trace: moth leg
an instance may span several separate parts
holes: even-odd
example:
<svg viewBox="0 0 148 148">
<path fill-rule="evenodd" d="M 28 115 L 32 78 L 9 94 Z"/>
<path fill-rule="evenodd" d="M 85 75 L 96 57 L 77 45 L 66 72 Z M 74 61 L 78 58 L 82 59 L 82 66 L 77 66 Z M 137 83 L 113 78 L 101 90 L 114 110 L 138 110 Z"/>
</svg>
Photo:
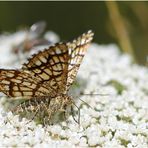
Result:
<svg viewBox="0 0 148 148">
<path fill-rule="evenodd" d="M 78 107 L 74 104 L 75 106 L 78 110 L 78 119 L 76 121 L 75 116 L 73 106 L 71 106 L 71 113 L 73 118 L 76 123 L 80 125 L 80 108 Z"/>
<path fill-rule="evenodd" d="M 67 112 L 65 110 L 63 113 L 63 117 L 66 122 L 67 116 Z"/>
<path fill-rule="evenodd" d="M 41 100 L 39 104 L 38 103 L 39 109 L 39 117 L 41 122 L 44 126 L 48 124 L 46 123 L 50 123 L 51 118 L 53 113 L 52 112 L 50 108 L 49 107 L 49 103 L 45 100 Z"/>
</svg>

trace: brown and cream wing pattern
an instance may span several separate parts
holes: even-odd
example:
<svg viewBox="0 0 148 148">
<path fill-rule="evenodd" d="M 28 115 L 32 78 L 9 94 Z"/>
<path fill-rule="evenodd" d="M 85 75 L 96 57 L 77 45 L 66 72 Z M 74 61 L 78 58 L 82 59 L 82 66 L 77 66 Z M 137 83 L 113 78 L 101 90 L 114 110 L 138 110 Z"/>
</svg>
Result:
<svg viewBox="0 0 148 148">
<path fill-rule="evenodd" d="M 46 94 L 49 90 L 43 86 L 40 85 L 40 83 L 38 83 L 37 79 L 34 79 L 30 74 L 25 72 L 21 70 L 14 70 L 6 69 L 8 70 L 2 69 L 0 69 L 0 91 L 4 93 L 8 96 L 11 97 L 17 97 L 24 96 L 28 98 L 32 98 L 34 96 L 41 96 Z"/>
<path fill-rule="evenodd" d="M 68 49 L 65 43 L 59 43 L 54 46 L 52 46 L 45 50 L 40 52 L 29 59 L 28 63 L 23 65 L 22 69 L 25 70 L 29 71 L 32 76 L 39 80 L 39 82 L 46 86 L 48 88 L 50 88 L 57 93 L 64 91 L 66 86 L 66 81 L 68 66 L 69 55 L 68 54 Z"/>
<path fill-rule="evenodd" d="M 68 72 L 67 81 L 66 90 L 68 91 L 69 88 L 72 84 L 75 79 L 76 76 L 79 68 L 80 66 L 87 49 L 89 45 L 93 38 L 94 33 L 90 30 L 88 32 L 83 34 L 75 40 L 72 41 L 74 42 L 71 42 L 67 43 L 67 44 L 69 51 L 69 55 L 70 57 L 68 63 Z"/>
</svg>

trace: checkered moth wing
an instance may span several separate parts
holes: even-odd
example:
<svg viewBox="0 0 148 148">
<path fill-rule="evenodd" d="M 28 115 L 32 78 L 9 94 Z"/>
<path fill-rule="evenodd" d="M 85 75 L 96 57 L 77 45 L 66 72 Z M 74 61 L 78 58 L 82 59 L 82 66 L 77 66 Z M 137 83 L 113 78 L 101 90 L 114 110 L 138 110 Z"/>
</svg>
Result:
<svg viewBox="0 0 148 148">
<path fill-rule="evenodd" d="M 8 96 L 13 97 L 26 96 L 31 98 L 37 96 L 55 96 L 58 91 L 64 89 L 61 87 L 65 87 L 63 84 L 65 77 L 66 72 L 68 65 L 68 49 L 65 43 L 60 43 L 50 47 L 49 48 L 34 55 L 28 60 L 28 63 L 23 65 L 22 69 L 18 70 L 10 70 L 0 69 L 0 90 Z"/>
<path fill-rule="evenodd" d="M 67 44 L 69 51 L 69 55 L 70 57 L 68 63 L 68 72 L 67 81 L 66 90 L 68 91 L 70 87 L 74 81 L 77 74 L 77 73 L 82 61 L 88 47 L 93 38 L 94 33 L 92 31 L 88 31 L 88 32 L 83 34 L 75 40 L 72 41 L 74 42 L 71 42 L 67 43 Z"/>
</svg>

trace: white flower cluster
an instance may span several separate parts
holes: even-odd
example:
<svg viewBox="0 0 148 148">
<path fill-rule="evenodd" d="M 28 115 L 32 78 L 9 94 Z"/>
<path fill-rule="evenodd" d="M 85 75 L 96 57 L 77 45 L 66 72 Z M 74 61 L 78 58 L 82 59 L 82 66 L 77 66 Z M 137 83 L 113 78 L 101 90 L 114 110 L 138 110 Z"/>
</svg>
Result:
<svg viewBox="0 0 148 148">
<path fill-rule="evenodd" d="M 89 48 L 83 61 L 83 63 L 79 70 L 77 79 L 79 86 L 72 88 L 71 93 L 76 94 L 73 92 L 83 92 L 84 95 L 74 97 L 76 104 L 80 109 L 80 118 L 77 113 L 78 109 L 75 109 L 76 113 L 76 121 L 79 117 L 80 119 L 80 125 L 76 123 L 71 115 L 70 115 L 66 121 L 62 121 L 52 125 L 48 125 L 44 127 L 42 125 L 38 125 L 33 121 L 28 122 L 26 118 L 19 120 L 19 115 L 14 115 L 10 112 L 5 112 L 2 105 L 4 96 L 0 99 L 1 103 L 0 112 L 0 147 L 34 147 L 38 148 L 43 147 L 84 147 L 123 148 L 127 147 L 130 148 L 148 148 L 148 68 L 133 64 L 130 56 L 120 53 L 116 45 L 103 45 L 92 44 Z M 12 43 L 16 43 L 19 37 L 21 38 L 22 33 L 18 33 L 14 35 L 0 36 L 0 67 L 7 68 L 3 65 L 14 68 L 15 62 L 14 57 L 10 56 Z"/>
</svg>

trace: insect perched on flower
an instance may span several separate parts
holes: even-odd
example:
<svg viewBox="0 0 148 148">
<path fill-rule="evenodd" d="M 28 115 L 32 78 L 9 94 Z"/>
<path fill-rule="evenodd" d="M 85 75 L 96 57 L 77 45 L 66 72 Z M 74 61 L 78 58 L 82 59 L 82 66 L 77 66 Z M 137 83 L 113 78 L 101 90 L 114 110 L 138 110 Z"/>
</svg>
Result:
<svg viewBox="0 0 148 148">
<path fill-rule="evenodd" d="M 68 106 L 72 106 L 74 103 L 72 97 L 68 96 L 68 91 L 70 87 L 74 81 L 80 65 L 88 47 L 93 38 L 94 33 L 93 35 L 92 31 L 87 31 L 89 32 L 83 34 L 75 40 L 71 42 L 63 43 L 58 43 L 53 46 L 50 46 L 49 48 L 34 55 L 28 60 L 28 63 L 23 64 L 22 68 L 18 70 L 9 69 L 0 69 L 0 91 L 4 93 L 13 99 L 17 97 L 21 97 L 26 99 L 22 103 L 15 108 L 14 112 L 20 113 L 26 110 L 26 111 L 34 113 L 34 115 L 39 114 L 41 110 L 43 115 L 44 114 L 48 115 L 48 120 L 52 119 L 51 118 L 56 112 L 61 111 L 65 112 Z"/>
</svg>

